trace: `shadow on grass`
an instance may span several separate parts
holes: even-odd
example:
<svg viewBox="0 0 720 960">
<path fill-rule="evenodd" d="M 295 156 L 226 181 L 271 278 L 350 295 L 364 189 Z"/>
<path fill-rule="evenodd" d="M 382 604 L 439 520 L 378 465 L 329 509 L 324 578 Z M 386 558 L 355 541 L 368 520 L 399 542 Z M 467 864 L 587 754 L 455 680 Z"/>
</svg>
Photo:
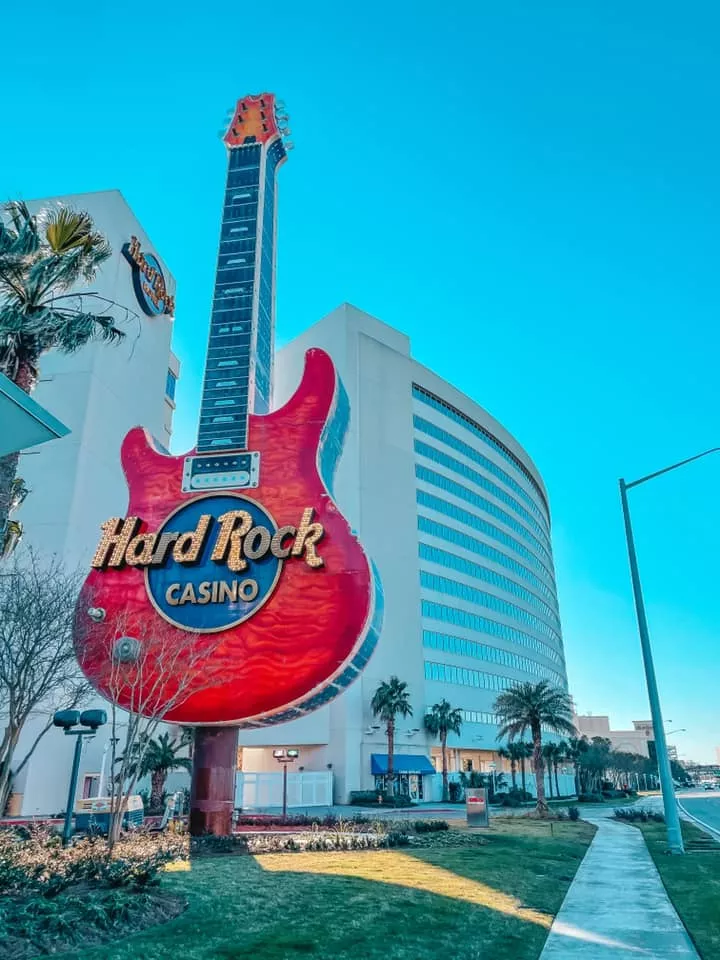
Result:
<svg viewBox="0 0 720 960">
<path fill-rule="evenodd" d="M 276 854 L 200 859 L 163 877 L 163 887 L 188 899 L 190 908 L 175 920 L 99 950 L 83 951 L 84 960 L 212 960 L 281 960 L 307 956 L 320 960 L 429 960 L 448 955 L 458 960 L 502 957 L 506 960 L 535 960 L 593 830 L 573 825 L 565 837 L 552 837 L 533 827 L 527 831 L 491 829 L 484 846 L 405 848 L 395 850 Z"/>
</svg>

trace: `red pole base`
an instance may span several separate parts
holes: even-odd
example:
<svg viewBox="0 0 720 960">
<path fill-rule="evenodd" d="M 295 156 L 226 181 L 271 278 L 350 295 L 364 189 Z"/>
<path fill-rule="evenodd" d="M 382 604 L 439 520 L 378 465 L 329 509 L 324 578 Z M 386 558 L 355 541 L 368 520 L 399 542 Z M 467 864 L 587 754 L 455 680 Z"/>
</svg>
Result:
<svg viewBox="0 0 720 960">
<path fill-rule="evenodd" d="M 201 836 L 209 834 L 221 836 L 231 836 L 235 793 L 238 729 L 234 727 L 197 727 L 195 732 L 191 786 L 189 827 L 191 836 Z"/>
</svg>

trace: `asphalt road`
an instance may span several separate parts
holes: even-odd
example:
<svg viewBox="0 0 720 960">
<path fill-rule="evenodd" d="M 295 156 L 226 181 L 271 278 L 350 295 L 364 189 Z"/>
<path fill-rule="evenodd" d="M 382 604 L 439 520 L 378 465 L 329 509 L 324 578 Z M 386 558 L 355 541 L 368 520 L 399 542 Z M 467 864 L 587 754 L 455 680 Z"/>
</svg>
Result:
<svg viewBox="0 0 720 960">
<path fill-rule="evenodd" d="M 720 790 L 708 791 L 694 790 L 678 792 L 677 797 L 679 801 L 688 813 L 702 821 L 715 830 L 720 831 Z"/>
</svg>

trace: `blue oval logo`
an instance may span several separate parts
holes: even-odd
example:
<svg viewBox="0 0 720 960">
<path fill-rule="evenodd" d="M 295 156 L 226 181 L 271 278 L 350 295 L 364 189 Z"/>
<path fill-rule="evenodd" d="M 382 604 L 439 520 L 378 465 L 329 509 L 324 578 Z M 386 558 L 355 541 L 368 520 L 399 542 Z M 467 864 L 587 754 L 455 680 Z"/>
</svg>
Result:
<svg viewBox="0 0 720 960">
<path fill-rule="evenodd" d="M 164 275 L 158 259 L 152 254 L 143 252 L 138 238 L 133 236 L 130 242 L 124 245 L 122 251 L 132 268 L 133 285 L 138 302 L 142 310 L 149 316 L 156 316 L 166 313 L 170 314 L 174 313 L 174 298 L 168 294 Z"/>
<path fill-rule="evenodd" d="M 253 615 L 272 595 L 281 571 L 283 560 L 267 548 L 270 540 L 277 531 L 275 521 L 261 505 L 251 499 L 237 495 L 220 495 L 199 498 L 185 504 L 168 517 L 158 533 L 158 543 L 162 542 L 163 533 L 177 543 L 178 531 L 182 532 L 183 549 L 191 561 L 177 562 L 175 550 L 168 550 L 164 564 L 146 568 L 146 583 L 149 597 L 157 610 L 166 620 L 185 630 L 196 632 L 215 632 L 235 626 Z M 234 573 L 223 559 L 214 560 L 212 556 L 217 548 L 217 534 L 222 522 L 218 519 L 236 511 L 243 511 L 251 518 L 245 522 L 248 529 L 244 538 L 243 569 Z"/>
</svg>

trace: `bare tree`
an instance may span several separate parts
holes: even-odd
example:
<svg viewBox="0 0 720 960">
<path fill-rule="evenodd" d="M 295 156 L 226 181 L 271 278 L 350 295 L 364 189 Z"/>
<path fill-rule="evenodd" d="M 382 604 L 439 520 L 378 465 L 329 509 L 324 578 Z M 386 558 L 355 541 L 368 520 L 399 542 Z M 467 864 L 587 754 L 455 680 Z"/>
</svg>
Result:
<svg viewBox="0 0 720 960">
<path fill-rule="evenodd" d="M 80 574 L 68 571 L 56 557 L 42 561 L 34 551 L 28 549 L 15 556 L 13 562 L 0 568 L 0 720 L 4 725 L 0 746 L 0 812 L 4 811 L 14 778 L 27 763 L 42 738 L 50 727 L 55 709 L 76 707 L 90 695 L 90 688 L 80 674 L 73 649 L 72 630 L 75 603 L 81 584 Z M 41 711 L 46 720 L 19 763 L 15 763 L 15 755 L 22 731 L 31 715 Z"/>
<path fill-rule="evenodd" d="M 109 843 L 111 848 L 119 838 L 129 797 L 135 792 L 149 743 L 167 717 L 193 695 L 222 682 L 223 674 L 222 664 L 216 664 L 212 655 L 219 642 L 213 634 L 183 633 L 183 642 L 178 642 L 178 630 L 157 620 L 140 622 L 127 616 L 127 622 L 115 624 L 116 635 L 132 638 L 127 651 L 110 655 L 109 667 L 98 680 L 106 697 L 110 700 L 111 732 L 110 768 L 113 773 L 109 778 L 110 820 Z"/>
</svg>

